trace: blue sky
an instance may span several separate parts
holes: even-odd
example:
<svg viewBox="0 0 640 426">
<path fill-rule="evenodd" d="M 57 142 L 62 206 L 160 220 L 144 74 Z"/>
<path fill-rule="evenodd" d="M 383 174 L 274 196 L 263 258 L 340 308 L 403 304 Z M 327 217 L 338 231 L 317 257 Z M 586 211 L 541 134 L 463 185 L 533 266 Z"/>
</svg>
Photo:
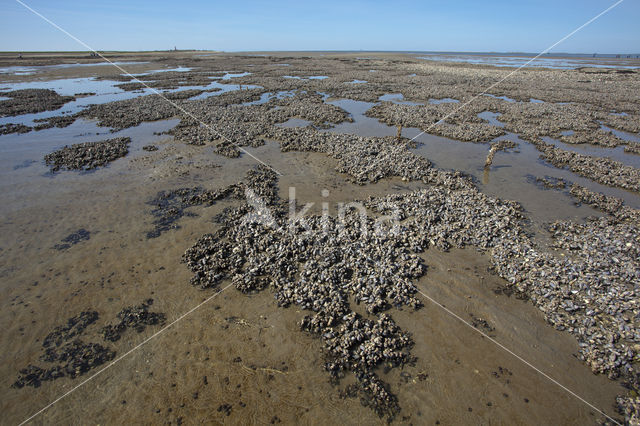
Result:
<svg viewBox="0 0 640 426">
<path fill-rule="evenodd" d="M 250 1 L 161 0 L 149 1 L 115 0 L 108 1 L 44 0 L 22 0 L 27 4 L 96 50 L 163 50 L 176 46 L 180 49 L 206 49 L 232 51 L 263 50 L 401 50 L 424 51 L 516 51 L 539 52 L 551 45 L 615 2 L 611 0 L 466 1 L 340 1 L 328 0 L 320 2 L 282 1 Z M 640 53 L 640 0 L 625 0 L 617 7 L 557 47 L 551 52 L 600 53 Z M 82 46 L 37 17 L 14 0 L 0 0 L 0 50 L 85 50 Z"/>
</svg>

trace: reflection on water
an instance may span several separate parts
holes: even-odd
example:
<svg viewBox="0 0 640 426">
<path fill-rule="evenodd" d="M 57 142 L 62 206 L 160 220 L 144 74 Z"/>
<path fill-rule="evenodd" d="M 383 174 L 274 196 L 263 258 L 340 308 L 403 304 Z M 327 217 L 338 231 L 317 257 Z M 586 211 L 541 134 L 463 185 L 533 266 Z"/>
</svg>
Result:
<svg viewBox="0 0 640 426">
<path fill-rule="evenodd" d="M 279 91 L 275 93 L 271 92 L 263 93 L 259 100 L 247 102 L 242 103 L 241 105 L 246 106 L 263 104 L 273 99 L 279 99 L 290 98 L 295 96 L 295 91 Z M 306 93 L 306 91 L 302 91 L 301 93 Z M 279 109 L 279 106 L 274 107 Z"/>
<path fill-rule="evenodd" d="M 340 107 L 350 114 L 354 122 L 344 122 L 324 131 L 335 133 L 351 134 L 368 137 L 395 136 L 397 133 L 397 129 L 382 123 L 376 119 L 364 115 L 364 113 L 374 105 L 374 103 L 344 99 L 329 101 L 330 104 Z"/>
<path fill-rule="evenodd" d="M 496 139 L 506 139 L 514 141 L 518 146 L 514 149 L 496 152 L 491 169 L 485 169 L 484 165 L 490 145 L 458 141 L 430 134 L 422 134 L 414 140 L 420 144 L 412 151 L 427 158 L 438 168 L 450 170 L 459 170 L 473 177 L 481 191 L 498 198 L 514 200 L 522 204 L 531 220 L 541 223 L 565 219 L 581 221 L 587 216 L 599 213 L 588 206 L 576 206 L 574 200 L 568 195 L 542 188 L 532 183 L 530 176 L 553 176 L 577 183 L 591 190 L 618 197 L 624 200 L 628 205 L 636 208 L 640 208 L 640 197 L 635 193 L 621 189 L 608 187 L 579 176 L 566 169 L 559 169 L 539 159 L 540 154 L 533 145 L 521 139 L 515 134 L 509 133 Z M 380 122 L 363 114 L 374 104 L 372 103 L 343 99 L 329 102 L 349 112 L 354 121 L 350 123 L 341 123 L 325 131 L 339 133 L 348 133 L 367 137 L 396 136 L 397 128 Z M 499 113 L 485 111 L 478 115 L 494 125 L 503 126 L 498 119 Z M 403 136 L 410 139 L 422 132 L 417 128 L 405 128 L 401 131 Z M 621 154 L 628 158 L 632 156 L 626 154 Z"/>
<path fill-rule="evenodd" d="M 223 80 L 228 80 L 232 78 L 242 77 L 247 76 L 253 74 L 250 72 L 246 72 L 234 73 L 228 72 L 223 76 L 220 78 Z"/>
<path fill-rule="evenodd" d="M 403 104 L 415 106 L 421 105 L 425 105 L 423 104 L 404 100 L 404 96 L 400 93 L 389 93 L 391 94 L 386 94 L 379 97 L 380 102 L 381 101 L 389 101 L 398 104 Z"/>
<path fill-rule="evenodd" d="M 259 89 L 263 87 L 257 85 L 253 85 L 223 84 L 216 81 L 214 81 L 205 86 L 185 86 L 179 89 L 182 90 L 188 90 L 192 89 L 205 90 L 204 93 L 197 95 L 188 99 L 192 100 L 203 99 L 214 96 L 218 96 L 225 93 L 238 90 Z M 208 92 L 206 91 L 211 89 L 221 89 L 216 91 Z"/>
<path fill-rule="evenodd" d="M 478 117 L 488 121 L 489 124 L 492 125 L 500 127 L 504 127 L 504 124 L 498 120 L 498 117 L 502 114 L 500 113 L 489 111 L 483 111 L 477 115 Z"/>
<path fill-rule="evenodd" d="M 95 93 L 95 95 L 79 97 L 73 101 L 66 103 L 60 108 L 56 110 L 32 114 L 27 114 L 10 117 L 0 117 L 0 124 L 13 123 L 19 123 L 31 126 L 34 125 L 33 120 L 38 119 L 46 118 L 63 114 L 74 114 L 82 110 L 92 104 L 99 104 L 134 98 L 143 95 L 153 93 L 150 89 L 145 89 L 133 92 L 123 90 L 115 86 L 122 83 L 118 82 L 105 80 L 96 80 L 92 78 L 76 78 L 72 79 L 67 79 L 33 82 L 25 82 L 9 84 L 9 90 L 33 89 L 38 88 L 54 90 L 59 94 L 65 96 L 72 96 L 79 93 Z"/>
<path fill-rule="evenodd" d="M 445 98 L 439 99 L 431 98 L 427 101 L 431 104 L 435 104 L 452 103 L 459 103 L 459 100 L 451 98 Z"/>
<path fill-rule="evenodd" d="M 518 144 L 517 148 L 496 153 L 490 170 L 485 170 L 484 165 L 489 149 L 489 145 L 460 142 L 428 134 L 420 136 L 416 140 L 423 143 L 413 151 L 427 158 L 440 168 L 462 171 L 474 177 L 481 191 L 498 198 L 514 200 L 522 204 L 531 219 L 539 223 L 567 219 L 580 221 L 585 217 L 596 212 L 588 206 L 576 207 L 572 198 L 553 191 L 540 188 L 530 181 L 529 175 L 541 177 L 549 175 L 574 182 L 593 190 L 624 199 L 627 204 L 634 207 L 640 207 L 640 198 L 637 194 L 620 189 L 608 187 L 579 176 L 565 169 L 559 169 L 539 159 L 539 153 L 534 146 L 510 133 L 499 138 L 512 140 Z"/>
<path fill-rule="evenodd" d="M 6 91 L 29 89 L 49 89 L 54 90 L 59 94 L 65 96 L 72 96 L 77 93 L 81 93 L 94 92 L 98 94 L 117 93 L 123 92 L 123 90 L 113 86 L 116 84 L 123 84 L 119 82 L 104 80 L 98 80 L 90 77 L 88 78 L 81 78 L 63 79 L 44 81 L 36 81 L 12 83 L 6 83 Z"/>
<path fill-rule="evenodd" d="M 614 147 L 608 147 L 586 144 L 571 144 L 549 137 L 542 137 L 543 141 L 554 145 L 557 147 L 566 151 L 572 151 L 580 154 L 601 157 L 607 157 L 626 165 L 637 168 L 640 168 L 640 156 L 636 155 L 631 155 L 624 152 L 625 145 Z"/>
<path fill-rule="evenodd" d="M 0 74 L 30 75 L 53 70 L 60 69 L 80 67 L 90 67 L 112 65 L 116 65 L 120 66 L 125 65 L 136 65 L 149 63 L 144 61 L 114 62 L 105 62 L 80 64 L 80 63 L 65 64 L 34 66 L 13 66 L 0 68 Z"/>
<path fill-rule="evenodd" d="M 92 104 L 100 104 L 129 99 L 160 92 L 156 89 L 148 88 L 132 91 L 126 91 L 118 87 L 122 82 L 107 80 L 99 80 L 92 78 L 74 78 L 68 79 L 12 83 L 7 83 L 5 91 L 40 88 L 53 90 L 64 96 L 71 96 L 81 93 L 94 93 L 94 95 L 79 97 L 56 110 L 24 115 L 5 117 L 0 117 L 0 125 L 10 123 L 18 123 L 33 127 L 36 123 L 32 120 L 41 119 L 66 114 L 71 115 L 79 112 Z M 217 81 L 213 81 L 203 86 L 182 86 L 175 89 L 164 90 L 160 93 L 171 93 L 194 89 L 201 90 L 220 89 L 216 91 L 203 93 L 190 99 L 202 99 L 211 96 L 217 96 L 232 91 L 243 89 L 252 89 L 261 88 L 261 86 L 251 85 L 223 84 Z M 243 77 L 251 73 L 228 73 L 221 77 L 215 78 L 226 81 L 236 77 Z"/>
<path fill-rule="evenodd" d="M 640 135 L 622 131 L 616 129 L 610 128 L 604 125 L 601 125 L 601 129 L 606 131 L 610 131 L 611 132 L 619 138 L 629 142 L 640 142 Z"/>
<path fill-rule="evenodd" d="M 571 198 L 554 191 L 544 190 L 531 183 L 530 176 L 552 176 L 578 183 L 592 190 L 621 198 L 630 206 L 640 207 L 640 200 L 637 194 L 620 189 L 606 187 L 576 175 L 568 170 L 555 168 L 539 159 L 539 153 L 533 146 L 510 132 L 504 137 L 518 143 L 517 149 L 497 153 L 491 168 L 485 169 L 484 164 L 488 150 L 488 144 L 465 143 L 424 133 L 415 140 L 420 144 L 413 151 L 427 158 L 440 168 L 463 171 L 474 177 L 481 190 L 491 195 L 521 202 L 533 220 L 543 222 L 559 219 L 579 220 L 595 211 L 589 207 L 576 207 Z M 105 129 L 96 127 L 94 123 L 80 120 L 66 129 L 51 129 L 35 134 L 0 136 L 1 167 L 12 174 L 4 176 L 3 185 L 25 184 L 25 173 L 35 173 L 34 178 L 47 171 L 41 160 L 45 154 L 65 144 L 105 138 Z M 127 92 L 113 86 L 119 82 L 86 78 L 10 84 L 9 89 L 33 87 L 50 88 L 64 95 L 92 91 L 97 95 L 80 98 L 66 105 L 61 110 L 0 119 L 0 123 L 13 122 L 28 123 L 37 118 L 76 112 L 90 104 L 130 98 L 148 93 L 149 91 Z M 348 111 L 353 121 L 341 123 L 323 131 L 371 137 L 395 136 L 398 130 L 364 114 L 374 103 L 342 99 L 327 102 Z M 640 157 L 624 154 L 624 147 L 606 148 L 583 145 L 570 145 L 547 137 L 546 141 L 562 148 L 590 155 L 609 157 L 640 169 Z M 222 89 L 217 92 L 206 92 L 192 99 L 199 99 L 245 88 L 261 88 L 253 85 L 224 84 L 220 81 L 244 76 L 250 73 L 228 73 L 205 86 L 185 86 L 175 90 L 204 89 Z M 259 99 L 241 105 L 254 105 L 295 95 L 290 91 L 263 93 Z M 154 124 L 150 123 L 109 135 L 109 137 L 120 135 L 127 136 L 152 126 L 168 126 L 165 130 L 175 125 L 171 120 Z M 379 100 L 403 104 L 420 105 L 406 100 L 400 92 L 382 95 Z M 499 119 L 500 113 L 485 111 L 477 115 L 493 125 L 503 127 Z M 278 126 L 285 127 L 302 127 L 311 124 L 308 120 L 293 118 Z M 403 128 L 403 137 L 412 138 L 422 132 L 418 128 Z M 638 136 L 611 130 L 627 140 L 638 140 Z M 459 102 L 454 99 L 446 98 L 428 102 Z M 505 101 L 515 100 L 502 96 Z M 323 94 L 326 101 L 328 94 Z"/>
<path fill-rule="evenodd" d="M 116 160 L 106 167 L 97 169 L 91 175 L 93 180 L 110 174 L 110 170 L 125 172 L 130 159 L 143 154 L 142 146 L 167 136 L 158 136 L 178 124 L 179 120 L 175 119 L 143 123 L 135 127 L 112 133 L 102 127 L 98 127 L 95 121 L 86 121 L 82 119 L 65 128 L 54 128 L 23 134 L 0 135 L 0 191 L 3 195 L 4 202 L 0 208 L 2 214 L 21 209 L 26 204 L 46 200 L 51 197 L 60 197 L 73 189 L 72 185 L 86 185 L 85 177 L 76 172 L 63 172 L 51 175 L 43 159 L 45 155 L 66 145 L 96 141 L 123 136 L 131 137 L 132 141 L 129 147 L 129 154 L 124 158 Z M 45 176 L 54 180 L 43 180 Z"/>
<path fill-rule="evenodd" d="M 484 96 L 487 96 L 492 97 L 497 99 L 501 99 L 510 102 L 518 102 L 514 99 L 510 98 L 506 96 L 499 96 L 487 93 L 484 93 Z"/>
</svg>

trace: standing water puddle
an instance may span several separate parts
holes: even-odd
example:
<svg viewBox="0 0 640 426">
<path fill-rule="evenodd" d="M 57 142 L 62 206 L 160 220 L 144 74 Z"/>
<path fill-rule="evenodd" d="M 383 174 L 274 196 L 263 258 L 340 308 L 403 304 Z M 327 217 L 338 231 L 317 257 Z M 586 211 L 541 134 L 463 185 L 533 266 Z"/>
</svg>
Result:
<svg viewBox="0 0 640 426">
<path fill-rule="evenodd" d="M 554 145 L 563 150 L 576 152 L 580 154 L 601 157 L 606 157 L 632 167 L 640 168 L 640 156 L 626 153 L 624 151 L 625 146 L 623 145 L 612 148 L 598 146 L 587 144 L 569 144 L 550 137 L 542 137 L 543 141 Z"/>
<path fill-rule="evenodd" d="M 32 75 L 52 70 L 69 68 L 80 67 L 94 67 L 99 66 L 116 65 L 120 66 L 125 65 L 135 65 L 146 64 L 150 62 L 131 61 L 129 62 L 105 62 L 81 64 L 79 63 L 50 65 L 32 66 L 13 66 L 0 68 L 0 74 L 28 75 Z"/>
<path fill-rule="evenodd" d="M 491 125 L 502 127 L 505 125 L 497 119 L 502 114 L 498 113 L 489 111 L 483 111 L 477 115 L 478 117 L 483 119 L 487 121 Z"/>
<path fill-rule="evenodd" d="M 435 104 L 452 103 L 459 103 L 459 100 L 451 98 L 447 98 L 437 99 L 431 98 L 427 101 L 431 104 Z"/>
<path fill-rule="evenodd" d="M 506 96 L 499 96 L 491 94 L 485 93 L 484 96 L 488 96 L 493 98 L 498 99 L 504 100 L 510 102 L 518 102 L 514 99 L 510 98 Z"/>
<path fill-rule="evenodd" d="M 558 192 L 542 188 L 531 182 L 531 176 L 541 177 L 548 176 L 558 177 L 581 185 L 592 190 L 624 199 L 628 206 L 640 208 L 640 198 L 637 194 L 617 188 L 608 187 L 579 176 L 568 170 L 557 168 L 539 159 L 540 154 L 534 146 L 511 133 L 496 139 L 508 139 L 517 143 L 518 147 L 512 150 L 498 152 L 490 169 L 485 170 L 484 165 L 489 149 L 489 144 L 461 142 L 430 134 L 422 134 L 414 140 L 420 145 L 412 151 L 430 160 L 437 168 L 461 171 L 473 176 L 481 191 L 493 196 L 517 201 L 522 204 L 531 219 L 539 223 L 565 219 L 581 221 L 587 216 L 599 214 L 589 206 L 576 206 L 574 200 L 569 196 L 559 196 Z M 344 99 L 328 102 L 349 112 L 354 122 L 339 124 L 326 131 L 337 133 L 347 133 L 368 137 L 396 136 L 397 128 L 385 124 L 364 114 L 374 103 Z M 485 111 L 478 115 L 496 126 L 504 126 L 498 121 L 499 113 Z M 402 132 L 403 137 L 412 138 L 422 132 L 417 128 L 404 128 Z M 294 121 L 287 124 L 294 125 Z"/>
<path fill-rule="evenodd" d="M 425 104 L 404 100 L 404 96 L 400 93 L 392 93 L 390 94 L 386 94 L 379 97 L 380 102 L 381 101 L 389 101 L 398 104 L 403 104 L 415 106 L 423 105 Z"/>
<path fill-rule="evenodd" d="M 91 95 L 79 97 L 73 101 L 67 103 L 57 110 L 43 112 L 39 113 L 5 117 L 0 117 L 0 125 L 11 123 L 18 123 L 30 126 L 35 124 L 32 120 L 41 119 L 66 114 L 71 115 L 79 112 L 92 104 L 100 104 L 129 99 L 156 93 L 172 93 L 194 89 L 199 90 L 221 89 L 214 92 L 206 92 L 189 99 L 201 99 L 237 90 L 261 88 L 261 86 L 253 85 L 224 84 L 217 81 L 213 81 L 205 86 L 182 86 L 175 89 L 159 91 L 146 88 L 134 91 L 126 91 L 116 86 L 123 82 L 107 80 L 99 80 L 92 78 L 75 78 L 44 81 L 40 81 L 13 83 L 8 83 L 2 88 L 8 91 L 37 88 L 54 90 L 59 94 L 65 96 L 71 96 L 81 93 L 91 93 Z M 249 75 L 250 73 L 228 73 L 223 76 L 214 78 L 227 81 L 233 78 Z M 168 69 L 153 72 L 176 71 L 176 69 Z M 191 70 L 184 67 L 184 71 Z"/>
<path fill-rule="evenodd" d="M 618 137 L 626 141 L 633 142 L 640 142 L 640 135 L 622 131 L 615 129 L 607 127 L 608 126 L 601 125 L 601 129 L 605 131 L 609 131 L 611 132 Z"/>
<path fill-rule="evenodd" d="M 355 134 L 360 136 L 371 137 L 394 136 L 397 134 L 397 129 L 382 123 L 376 119 L 364 115 L 364 113 L 372 107 L 374 103 L 344 99 L 330 101 L 328 103 L 339 107 L 347 111 L 351 116 L 354 122 L 344 122 L 324 131 L 335 133 Z"/>
<path fill-rule="evenodd" d="M 137 91 L 126 91 L 114 86 L 120 82 L 101 80 L 96 80 L 92 78 L 79 78 L 75 79 L 53 80 L 49 81 L 17 83 L 10 84 L 9 90 L 33 89 L 37 88 L 54 90 L 59 94 L 63 96 L 72 96 L 79 93 L 95 93 L 91 95 L 77 98 L 73 101 L 67 103 L 57 110 L 50 111 L 46 111 L 39 113 L 5 117 L 0 117 L 0 125 L 10 123 L 19 123 L 27 125 L 33 125 L 33 120 L 66 114 L 74 114 L 82 110 L 92 104 L 99 104 L 122 100 L 129 99 L 152 93 L 149 89 Z"/>
</svg>

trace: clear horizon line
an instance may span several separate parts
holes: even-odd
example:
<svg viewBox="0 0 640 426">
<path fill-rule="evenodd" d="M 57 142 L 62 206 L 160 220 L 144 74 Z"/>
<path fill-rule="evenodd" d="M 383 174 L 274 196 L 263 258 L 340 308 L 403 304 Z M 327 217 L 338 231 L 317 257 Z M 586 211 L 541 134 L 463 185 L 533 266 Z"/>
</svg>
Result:
<svg viewBox="0 0 640 426">
<path fill-rule="evenodd" d="M 123 50 L 115 49 L 98 49 L 97 52 L 130 53 L 163 52 L 205 52 L 228 53 L 267 53 L 290 52 L 334 52 L 355 53 L 359 52 L 374 53 L 397 53 L 412 54 L 416 53 L 420 54 L 424 53 L 457 54 L 503 54 L 510 55 L 519 54 L 534 55 L 537 53 L 532 52 L 512 50 L 508 51 L 488 50 L 484 51 L 480 50 L 393 50 L 359 49 L 282 49 L 256 50 L 225 50 L 187 48 L 182 49 Z M 632 55 L 630 56 L 640 55 L 640 52 L 569 52 L 549 52 L 545 55 L 561 55 L 565 54 L 570 55 Z M 0 53 L 84 53 L 89 52 L 88 50 L 1 50 Z"/>
</svg>

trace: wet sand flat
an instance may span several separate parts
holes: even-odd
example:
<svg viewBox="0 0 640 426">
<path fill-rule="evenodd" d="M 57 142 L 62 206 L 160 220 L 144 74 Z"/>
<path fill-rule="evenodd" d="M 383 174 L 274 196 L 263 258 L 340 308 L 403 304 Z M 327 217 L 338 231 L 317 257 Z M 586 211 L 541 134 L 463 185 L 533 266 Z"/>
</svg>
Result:
<svg viewBox="0 0 640 426">
<path fill-rule="evenodd" d="M 1 346 L 2 423 L 20 423 L 104 368 L 100 374 L 33 418 L 35 423 L 185 423 L 422 424 L 587 424 L 634 419 L 637 350 L 640 340 L 636 295 L 639 283 L 637 216 L 639 179 L 636 154 L 624 150 L 638 141 L 640 75 L 633 69 L 525 69 L 462 109 L 457 109 L 511 69 L 480 65 L 426 61 L 413 54 L 387 53 L 281 52 L 277 53 L 163 52 L 108 54 L 145 85 L 110 66 L 49 66 L 97 61 L 78 54 L 26 54 L 22 61 L 0 53 L 0 67 L 31 67 L 35 74 L 0 73 L 0 95 L 16 102 L 32 102 L 9 92 L 38 87 L 76 98 L 34 114 L 1 114 L 0 125 L 23 125 L 27 130 L 0 134 L 0 208 Z M 44 157 L 74 144 L 101 143 L 121 137 L 118 157 L 91 150 L 100 159 L 87 169 L 53 168 Z M 371 224 L 400 206 L 399 233 L 356 239 L 358 222 L 347 216 L 348 238 L 341 234 L 342 207 L 349 204 L 364 206 Z M 116 363 L 84 366 L 92 354 L 56 355 L 78 341 L 112 350 Z M 24 367 L 53 368 L 37 383 L 15 386 Z M 288 219 L 296 211 L 313 225 L 307 236 L 290 233 Z M 243 215 L 265 207 L 274 222 L 240 223 Z M 98 319 L 81 330 L 67 321 L 85 311 L 95 311 Z M 484 165 L 492 143 L 510 139 L 516 146 L 496 152 L 491 166 Z M 517 358 L 515 354 L 595 406 L 597 411 Z M 121 323 L 118 340 L 105 339 L 104 327 Z M 61 344 L 47 345 L 47 335 L 69 329 Z M 594 135 L 616 129 L 604 147 Z M 147 321 L 148 312 L 164 314 L 164 322 Z M 552 190 L 540 182 L 566 182 Z M 147 312 L 132 309 L 151 299 Z M 76 78 L 93 85 L 85 92 Z M 41 118 L 52 124 L 38 130 Z M 594 193 L 609 197 L 596 203 Z"/>
</svg>

